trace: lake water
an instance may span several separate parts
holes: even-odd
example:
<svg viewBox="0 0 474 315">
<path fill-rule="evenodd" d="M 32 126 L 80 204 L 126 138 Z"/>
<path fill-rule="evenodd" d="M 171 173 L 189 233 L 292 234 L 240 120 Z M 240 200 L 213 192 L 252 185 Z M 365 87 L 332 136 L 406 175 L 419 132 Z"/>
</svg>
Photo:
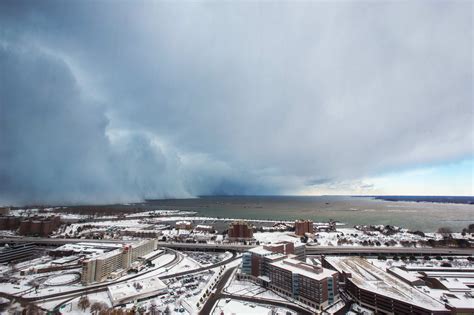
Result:
<svg viewBox="0 0 474 315">
<path fill-rule="evenodd" d="M 302 197 L 290 196 L 236 196 L 231 197 L 204 197 L 193 199 L 172 199 L 147 201 L 147 208 L 191 210 L 196 211 L 203 216 L 227 218 L 267 219 L 278 220 L 311 219 L 317 222 L 325 222 L 331 219 L 346 223 L 349 226 L 360 224 L 388 224 L 428 232 L 436 231 L 441 226 L 450 228 L 454 231 L 460 231 L 474 222 L 474 205 L 420 202 L 398 202 L 378 200 L 366 197 L 333 196 L 306 196 Z"/>
</svg>

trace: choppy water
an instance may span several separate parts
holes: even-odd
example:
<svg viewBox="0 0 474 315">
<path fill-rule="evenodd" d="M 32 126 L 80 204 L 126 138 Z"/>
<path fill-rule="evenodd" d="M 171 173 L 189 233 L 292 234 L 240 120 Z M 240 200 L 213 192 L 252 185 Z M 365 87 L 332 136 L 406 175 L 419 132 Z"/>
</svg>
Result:
<svg viewBox="0 0 474 315">
<path fill-rule="evenodd" d="M 259 219 L 292 220 L 300 218 L 311 219 L 318 222 L 324 222 L 331 219 L 346 223 L 349 227 L 358 224 L 372 224 L 395 225 L 415 230 L 421 230 L 426 232 L 435 231 L 442 226 L 448 227 L 455 231 L 460 231 L 474 221 L 474 205 L 420 202 L 399 202 L 376 200 L 369 198 L 342 196 L 309 196 L 305 197 L 283 196 L 276 197 L 258 196 L 254 197 L 241 196 L 237 197 L 205 197 L 194 199 L 174 199 L 149 201 L 146 207 L 188 210 L 198 211 L 202 216 Z"/>
</svg>

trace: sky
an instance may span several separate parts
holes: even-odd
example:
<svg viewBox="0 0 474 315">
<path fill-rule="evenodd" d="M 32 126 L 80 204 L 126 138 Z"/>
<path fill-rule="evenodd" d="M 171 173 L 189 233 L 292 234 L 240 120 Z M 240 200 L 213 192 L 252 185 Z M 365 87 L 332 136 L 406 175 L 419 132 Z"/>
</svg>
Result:
<svg viewBox="0 0 474 315">
<path fill-rule="evenodd" d="M 130 1 L 91 0 L 77 1 L 22 1 L 2 0 L 0 4 L 0 204 L 65 203 L 103 203 L 141 201 L 145 198 L 189 198 L 201 195 L 356 194 L 429 195 L 474 195 L 473 14 L 473 3 L 468 1 Z"/>
</svg>

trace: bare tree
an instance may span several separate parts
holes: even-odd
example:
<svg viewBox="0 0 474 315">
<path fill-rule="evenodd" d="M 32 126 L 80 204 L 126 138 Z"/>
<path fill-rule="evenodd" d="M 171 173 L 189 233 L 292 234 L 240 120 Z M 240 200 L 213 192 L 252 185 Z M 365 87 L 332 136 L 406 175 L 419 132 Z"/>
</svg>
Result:
<svg viewBox="0 0 474 315">
<path fill-rule="evenodd" d="M 78 307 L 84 311 L 90 306 L 90 302 L 87 296 L 85 295 L 83 296 L 81 296 L 78 302 Z"/>
<path fill-rule="evenodd" d="M 444 237 L 449 236 L 452 232 L 452 230 L 450 228 L 446 227 L 441 227 L 438 229 L 438 233 L 443 235 Z"/>
<path fill-rule="evenodd" d="M 103 302 L 93 302 L 90 308 L 91 313 L 99 313 L 103 310 L 107 309 L 109 307 Z"/>
<path fill-rule="evenodd" d="M 43 315 L 44 313 L 38 306 L 32 303 L 31 303 L 27 305 L 23 311 L 23 315 Z"/>
</svg>

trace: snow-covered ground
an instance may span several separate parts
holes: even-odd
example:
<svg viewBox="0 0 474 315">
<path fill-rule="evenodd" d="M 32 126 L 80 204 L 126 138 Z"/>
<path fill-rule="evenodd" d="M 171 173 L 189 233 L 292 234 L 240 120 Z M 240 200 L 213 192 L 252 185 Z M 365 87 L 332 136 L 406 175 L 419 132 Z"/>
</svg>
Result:
<svg viewBox="0 0 474 315">
<path fill-rule="evenodd" d="M 285 301 L 286 300 L 273 292 L 253 283 L 249 281 L 242 281 L 234 279 L 225 289 L 225 292 L 232 294 L 253 297 L 257 297 L 276 300 Z"/>
<path fill-rule="evenodd" d="M 280 241 L 287 241 L 297 243 L 301 243 L 300 239 L 301 238 L 297 236 L 292 232 L 256 232 L 258 233 L 254 233 L 254 238 L 262 244 L 279 242 Z"/>
<path fill-rule="evenodd" d="M 250 315 L 254 314 L 258 315 L 273 314 L 297 314 L 289 309 L 275 307 L 263 304 L 259 304 L 253 303 L 234 300 L 228 300 L 220 299 L 216 305 L 212 313 L 213 315 L 230 314 L 239 314 Z"/>
</svg>

